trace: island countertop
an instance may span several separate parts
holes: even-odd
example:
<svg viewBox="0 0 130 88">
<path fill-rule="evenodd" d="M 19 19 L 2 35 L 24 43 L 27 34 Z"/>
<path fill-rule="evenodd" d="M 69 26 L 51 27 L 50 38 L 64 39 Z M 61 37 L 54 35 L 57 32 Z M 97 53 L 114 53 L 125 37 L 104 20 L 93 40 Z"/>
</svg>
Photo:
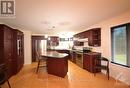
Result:
<svg viewBox="0 0 130 88">
<path fill-rule="evenodd" d="M 57 58 L 61 59 L 59 58 L 63 58 L 69 55 L 65 53 L 61 53 L 54 51 L 45 51 L 41 53 L 41 56 L 46 57 Z"/>
</svg>

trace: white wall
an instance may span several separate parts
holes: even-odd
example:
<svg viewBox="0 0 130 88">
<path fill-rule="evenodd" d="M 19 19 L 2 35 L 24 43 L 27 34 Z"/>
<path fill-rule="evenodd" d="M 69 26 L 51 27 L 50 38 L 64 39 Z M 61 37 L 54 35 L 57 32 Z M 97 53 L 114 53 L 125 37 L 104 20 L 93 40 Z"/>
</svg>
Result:
<svg viewBox="0 0 130 88">
<path fill-rule="evenodd" d="M 95 51 L 98 51 L 102 53 L 102 56 L 109 58 L 110 61 L 111 59 L 111 38 L 110 27 L 126 23 L 130 22 L 130 11 L 125 13 L 124 13 L 118 16 L 111 19 L 106 20 L 97 24 L 90 26 L 92 27 L 86 28 L 89 29 L 97 27 L 101 27 L 101 47 L 95 47 L 97 48 L 93 47 L 94 52 Z M 122 72 L 123 72 L 122 78 L 120 80 L 124 82 L 125 82 L 125 83 L 130 85 L 130 68 L 127 68 L 122 66 L 116 65 L 111 63 L 110 66 L 110 75 L 115 78 Z"/>
<path fill-rule="evenodd" d="M 24 64 L 26 65 L 27 64 L 31 64 L 32 60 L 31 57 L 32 59 L 31 54 L 31 32 L 29 31 L 24 31 L 26 30 L 23 31 L 24 35 Z"/>
</svg>

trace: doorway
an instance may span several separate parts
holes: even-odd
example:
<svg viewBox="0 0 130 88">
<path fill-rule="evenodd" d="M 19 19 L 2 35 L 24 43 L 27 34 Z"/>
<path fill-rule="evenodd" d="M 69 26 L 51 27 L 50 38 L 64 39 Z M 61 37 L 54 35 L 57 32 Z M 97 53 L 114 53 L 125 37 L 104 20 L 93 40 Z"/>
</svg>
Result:
<svg viewBox="0 0 130 88">
<path fill-rule="evenodd" d="M 43 37 L 45 36 L 32 36 L 32 62 L 36 62 L 37 61 L 36 56 L 36 50 L 41 53 L 45 52 L 47 49 L 47 40 Z"/>
</svg>

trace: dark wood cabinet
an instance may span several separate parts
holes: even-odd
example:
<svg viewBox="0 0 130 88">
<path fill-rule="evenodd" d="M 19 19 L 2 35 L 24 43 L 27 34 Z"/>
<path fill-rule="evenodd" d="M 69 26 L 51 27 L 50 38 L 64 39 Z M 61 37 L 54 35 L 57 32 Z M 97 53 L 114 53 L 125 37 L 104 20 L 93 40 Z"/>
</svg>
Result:
<svg viewBox="0 0 130 88">
<path fill-rule="evenodd" d="M 17 51 L 18 47 L 17 42 L 18 44 L 17 40 L 18 36 L 19 35 L 15 34 L 14 29 L 10 28 L 10 27 L 3 24 L 0 24 L 0 64 L 4 63 L 6 64 L 8 69 L 7 72 L 8 76 L 10 77 L 16 73 L 17 68 L 19 68 L 22 64 L 23 66 L 23 61 L 24 59 L 23 54 L 24 56 L 23 51 L 23 44 L 22 45 L 23 41 L 23 34 L 22 37 L 21 46 L 19 47 L 22 47 L 21 50 L 21 54 L 22 52 L 21 58 L 19 57 L 17 57 Z M 19 60 L 19 64 L 18 62 Z"/>
<path fill-rule="evenodd" d="M 96 46 L 94 47 L 99 46 L 101 46 L 101 28 L 95 28 L 88 30 L 74 35 L 74 38 L 79 39 L 89 38 L 88 39 L 88 45 L 91 46 Z M 74 45 L 77 46 L 83 46 L 84 44 L 84 42 L 81 42 L 77 40 L 74 40 Z"/>
<path fill-rule="evenodd" d="M 89 36 L 87 35 L 89 35 L 88 31 L 84 31 L 83 34 L 83 38 L 88 38 Z"/>
<path fill-rule="evenodd" d="M 54 57 L 56 58 L 52 57 L 45 57 L 48 59 L 46 60 L 47 66 L 47 72 L 50 74 L 55 75 L 61 77 L 63 77 L 63 79 L 66 75 L 68 71 L 68 56 L 62 58 L 58 58 Z"/>
<path fill-rule="evenodd" d="M 88 31 L 88 45 L 91 46 L 101 46 L 101 28 L 95 28 Z"/>
<path fill-rule="evenodd" d="M 98 70 L 94 71 L 95 58 L 96 59 L 101 57 L 101 54 L 100 53 L 90 52 L 92 53 L 83 54 L 83 68 L 90 72 L 94 73 L 95 72 L 100 72 L 100 70 Z M 102 62 L 98 62 L 99 66 L 101 63 Z"/>
<path fill-rule="evenodd" d="M 12 57 L 13 63 L 16 65 L 13 65 L 13 68 L 15 68 L 14 72 L 13 70 L 14 74 L 15 74 L 20 71 L 20 69 L 23 67 L 24 61 L 23 57 L 24 59 L 24 36 L 23 32 L 20 31 L 16 29 L 14 29 L 13 32 L 13 59 Z"/>
<path fill-rule="evenodd" d="M 76 63 L 76 52 L 71 53 L 73 54 L 72 59 L 73 62 Z"/>
<path fill-rule="evenodd" d="M 80 39 L 84 37 L 80 34 L 82 33 L 79 33 L 74 35 L 74 39 L 76 39 L 76 40 L 73 41 L 75 47 L 76 46 L 83 46 L 84 44 L 84 42 L 81 42 L 77 40 L 78 39 Z"/>
<path fill-rule="evenodd" d="M 11 28 L 5 25 L 0 25 L 0 32 L 1 36 L 0 34 L 1 39 L 0 42 L 1 40 L 0 54 L 1 52 L 0 56 L 1 54 L 0 58 L 0 62 L 1 64 L 4 63 L 7 65 L 8 70 L 7 71 L 8 77 L 11 77 L 12 74 L 13 76 L 12 72 L 13 68 L 12 70 L 12 51 L 13 53 L 12 48 L 13 42 L 11 41 L 13 41 L 12 37 L 13 33 L 11 30 Z"/>
<path fill-rule="evenodd" d="M 59 37 L 57 36 L 49 36 L 49 37 L 47 41 L 47 46 L 58 46 L 59 44 Z"/>
<path fill-rule="evenodd" d="M 75 63 L 76 63 L 76 52 L 75 51 L 71 51 L 70 49 L 70 59 L 69 60 Z"/>
</svg>

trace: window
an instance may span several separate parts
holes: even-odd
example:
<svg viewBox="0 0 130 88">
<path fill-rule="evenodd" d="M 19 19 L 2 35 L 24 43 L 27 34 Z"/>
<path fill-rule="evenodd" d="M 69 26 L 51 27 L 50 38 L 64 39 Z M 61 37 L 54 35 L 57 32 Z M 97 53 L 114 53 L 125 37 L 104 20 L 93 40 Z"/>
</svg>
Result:
<svg viewBox="0 0 130 88">
<path fill-rule="evenodd" d="M 119 26 L 113 27 L 111 28 L 112 40 L 112 62 L 114 63 L 128 67 L 130 66 L 130 54 L 129 56 L 130 50 L 130 24 L 124 24 Z"/>
</svg>

